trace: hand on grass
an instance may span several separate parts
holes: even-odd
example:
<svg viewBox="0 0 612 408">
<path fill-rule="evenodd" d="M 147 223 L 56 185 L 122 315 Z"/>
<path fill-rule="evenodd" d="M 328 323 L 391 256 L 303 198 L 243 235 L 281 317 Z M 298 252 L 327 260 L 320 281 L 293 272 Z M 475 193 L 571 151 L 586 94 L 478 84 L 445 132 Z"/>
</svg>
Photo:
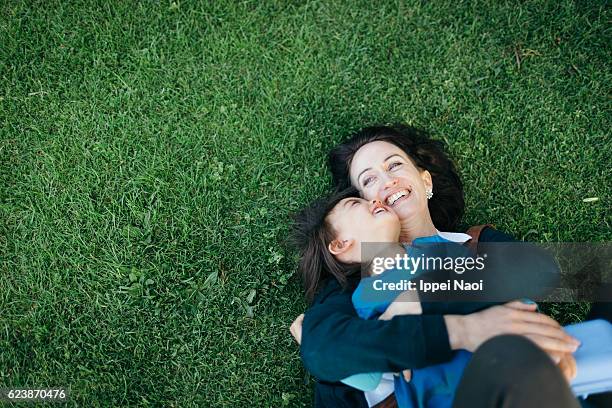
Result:
<svg viewBox="0 0 612 408">
<path fill-rule="evenodd" d="M 298 344 L 299 345 L 301 344 L 302 330 L 303 318 L 304 320 L 304 314 L 300 314 L 292 323 L 290 327 L 290 331 L 292 335 Z"/>
</svg>

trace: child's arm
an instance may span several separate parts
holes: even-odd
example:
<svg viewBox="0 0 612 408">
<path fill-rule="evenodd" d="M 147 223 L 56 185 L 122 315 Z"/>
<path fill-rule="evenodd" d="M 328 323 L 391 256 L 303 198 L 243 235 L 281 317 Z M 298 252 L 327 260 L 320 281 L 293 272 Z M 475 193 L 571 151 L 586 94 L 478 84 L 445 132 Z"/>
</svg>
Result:
<svg viewBox="0 0 612 408">
<path fill-rule="evenodd" d="M 418 300 L 418 294 L 414 291 L 405 291 L 400 294 L 387 308 L 383 314 L 378 317 L 378 320 L 390 320 L 395 316 L 412 314 L 413 315 L 418 315 L 422 314 L 421 306 Z M 372 373 L 366 373 L 358 374 L 342 379 L 342 382 L 354 388 L 364 391 L 370 391 L 375 389 L 379 384 L 383 373 L 377 372 Z M 409 382 L 411 378 L 411 370 L 403 370 L 402 374 L 406 382 Z"/>
<path fill-rule="evenodd" d="M 422 310 L 417 291 L 405 291 L 395 298 L 378 318 L 378 320 L 391 320 L 393 317 L 401 315 L 418 315 L 422 314 Z M 350 376 L 340 381 L 354 388 L 364 391 L 371 391 L 378 387 L 382 377 L 382 373 L 379 372 L 363 373 Z M 406 254 L 404 249 L 401 245 L 391 244 L 382 251 L 378 253 L 377 256 L 393 256 L 397 254 Z M 369 314 L 370 319 L 376 308 L 372 308 L 372 304 L 367 307 L 362 308 L 356 307 L 359 316 L 366 319 Z M 411 378 L 411 370 L 402 370 L 403 379 L 408 382 Z M 371 259 L 369 267 L 371 268 Z"/>
<path fill-rule="evenodd" d="M 422 308 L 420 303 L 418 300 L 418 294 L 413 291 L 405 291 L 400 294 L 389 306 L 383 314 L 379 318 L 379 320 L 389 320 L 398 315 L 418 315 L 422 314 Z M 411 380 L 411 369 L 402 370 L 402 376 L 407 383 Z"/>
<path fill-rule="evenodd" d="M 413 291 L 405 291 L 400 294 L 387 308 L 383 314 L 378 317 L 378 320 L 391 320 L 393 317 L 401 315 L 418 315 L 422 314 L 421 304 L 418 300 L 418 294 Z M 362 391 L 370 391 L 376 388 L 380 382 L 383 374 L 374 372 L 376 373 L 368 373 L 358 374 L 342 379 L 341 382 Z M 408 383 L 411 379 L 411 370 L 407 369 L 401 372 L 404 379 Z"/>
</svg>

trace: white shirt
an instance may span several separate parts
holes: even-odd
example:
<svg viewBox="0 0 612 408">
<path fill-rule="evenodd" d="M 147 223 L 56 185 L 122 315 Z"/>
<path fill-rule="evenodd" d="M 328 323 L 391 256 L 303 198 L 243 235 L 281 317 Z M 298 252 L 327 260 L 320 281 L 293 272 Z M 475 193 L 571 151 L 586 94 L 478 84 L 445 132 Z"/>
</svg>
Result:
<svg viewBox="0 0 612 408">
<path fill-rule="evenodd" d="M 394 382 L 393 373 L 383 373 L 381 380 L 377 388 L 371 391 L 364 392 L 369 407 L 376 405 L 382 401 L 394 392 Z M 470 235 L 464 233 L 448 232 L 443 232 L 436 230 L 437 234 L 441 237 L 450 241 L 462 244 L 471 239 Z"/>
</svg>

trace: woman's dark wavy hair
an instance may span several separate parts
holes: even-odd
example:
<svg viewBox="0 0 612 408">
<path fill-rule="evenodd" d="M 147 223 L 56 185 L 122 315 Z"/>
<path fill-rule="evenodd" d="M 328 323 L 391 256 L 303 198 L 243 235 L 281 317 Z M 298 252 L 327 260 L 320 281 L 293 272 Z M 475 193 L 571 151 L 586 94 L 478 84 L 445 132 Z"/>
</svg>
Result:
<svg viewBox="0 0 612 408">
<path fill-rule="evenodd" d="M 353 265 L 345 264 L 337 260 L 328 250 L 328 244 L 336 238 L 336 233 L 331 225 L 327 220 L 327 216 L 340 201 L 349 197 L 359 197 L 359 191 L 350 185 L 348 188 L 341 191 L 335 191 L 324 197 L 318 199 L 302 210 L 295 216 L 291 240 L 292 244 L 298 249 L 300 259 L 298 268 L 301 274 L 307 301 L 312 301 L 324 282 L 329 278 L 335 278 L 344 289 L 347 285 L 347 277 L 359 275 L 353 275 L 361 269 L 359 264 Z"/>
<path fill-rule="evenodd" d="M 395 124 L 388 126 L 381 125 L 363 128 L 350 136 L 347 140 L 330 151 L 328 158 L 328 163 L 332 176 L 333 183 L 336 188 L 342 190 L 351 185 L 349 174 L 350 165 L 355 154 L 362 146 L 375 141 L 383 141 L 391 143 L 402 149 L 412 160 L 417 167 L 430 172 L 433 180 L 433 196 L 428 203 L 430 214 L 434 224 L 439 230 L 454 231 L 461 219 L 465 207 L 462 183 L 458 175 L 453 162 L 449 158 L 446 153 L 444 144 L 440 141 L 432 139 L 425 131 L 402 124 Z"/>
</svg>

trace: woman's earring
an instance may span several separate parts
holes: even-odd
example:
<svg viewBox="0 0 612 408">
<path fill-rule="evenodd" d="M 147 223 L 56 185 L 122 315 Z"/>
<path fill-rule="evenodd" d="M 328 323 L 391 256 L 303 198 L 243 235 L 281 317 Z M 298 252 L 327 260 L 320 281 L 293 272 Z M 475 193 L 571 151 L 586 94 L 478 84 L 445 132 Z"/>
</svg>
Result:
<svg viewBox="0 0 612 408">
<path fill-rule="evenodd" d="M 427 189 L 426 192 L 426 196 L 428 200 L 432 198 L 433 197 L 433 193 L 432 189 Z"/>
</svg>

